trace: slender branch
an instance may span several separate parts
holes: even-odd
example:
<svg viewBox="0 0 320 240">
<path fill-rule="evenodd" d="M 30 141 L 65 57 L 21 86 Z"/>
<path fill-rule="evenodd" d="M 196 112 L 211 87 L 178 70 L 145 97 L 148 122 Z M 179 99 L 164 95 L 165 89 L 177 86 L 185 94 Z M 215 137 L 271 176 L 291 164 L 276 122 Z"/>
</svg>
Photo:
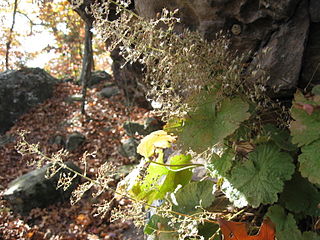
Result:
<svg viewBox="0 0 320 240">
<path fill-rule="evenodd" d="M 140 20 L 144 19 L 142 17 L 132 11 L 133 10 L 128 9 L 120 3 L 116 1 L 112 0 L 110 0 L 108 1 L 114 4 L 123 10 L 130 14 L 131 14 L 138 19 Z"/>
<path fill-rule="evenodd" d="M 27 19 L 31 25 L 36 26 L 44 26 L 48 27 L 51 25 L 42 22 L 40 23 L 36 23 L 25 13 L 18 10 L 16 12 L 21 15 L 25 17 L 26 19 L 27 17 Z"/>
<path fill-rule="evenodd" d="M 71 168 L 65 164 L 61 162 L 55 162 L 58 164 L 62 167 L 79 176 L 87 180 L 96 185 L 100 185 L 100 183 L 75 170 Z M 170 212 L 170 213 L 184 217 L 187 217 L 196 220 L 200 220 L 200 218 L 190 215 L 178 212 L 172 210 L 168 211 L 162 211 L 160 207 L 151 205 L 147 203 L 142 203 L 146 206 L 151 208 L 156 209 L 163 212 Z M 132 201 L 134 201 L 136 202 L 137 200 L 131 197 L 127 194 L 126 195 L 120 192 L 119 192 L 112 188 L 108 188 L 108 190 L 110 190 L 114 193 L 119 195 Z M 217 221 L 216 220 L 202 219 L 204 221 L 210 223 L 217 223 Z M 42 153 L 40 153 L 42 157 L 48 160 L 52 160 L 52 159 L 41 152 Z"/>
<path fill-rule="evenodd" d="M 52 161 L 53 159 L 45 154 L 39 150 L 38 145 L 36 145 L 36 150 L 32 150 L 33 154 L 39 154 L 42 159 L 47 160 L 54 163 L 54 164 L 58 164 L 60 168 L 63 168 L 68 170 L 76 175 L 81 177 L 95 185 L 99 186 L 101 183 L 89 177 L 82 173 L 75 170 L 68 166 L 63 162 L 61 158 L 59 158 L 59 161 Z M 197 216 L 185 214 L 183 213 L 177 212 L 173 210 L 163 210 L 158 206 L 154 206 L 149 204 L 145 202 L 142 202 L 144 206 L 158 210 L 160 212 L 165 212 L 174 214 L 180 216 L 190 218 L 194 220 L 207 222 L 212 223 L 217 223 L 217 221 L 212 219 L 205 219 L 197 217 Z M 127 194 L 122 193 L 110 187 L 109 187 L 105 190 L 109 190 L 118 195 L 135 202 L 139 202 L 140 201 L 132 197 Z M 29 144 L 25 139 L 23 135 L 19 135 L 22 137 L 22 141 L 29 145 Z M 182 166 L 180 165 L 175 165 L 178 166 Z M 35 148 L 30 148 L 33 149 Z M 196 164 L 199 165 L 201 164 Z"/>
<path fill-rule="evenodd" d="M 51 25 L 44 23 L 36 23 L 25 13 L 18 10 L 15 12 L 25 17 L 29 21 L 30 27 L 30 34 L 28 35 L 32 35 L 33 33 L 33 26 L 43 26 L 48 27 Z"/>
<path fill-rule="evenodd" d="M 171 210 L 169 211 L 162 211 L 164 212 L 168 212 L 181 216 L 190 218 L 195 220 L 199 220 L 201 219 L 192 215 L 185 214 Z M 200 220 L 202 220 L 209 223 L 213 223 L 217 224 L 218 222 L 216 220 L 202 219 Z M 160 211 L 161 213 L 161 210 Z"/>
<path fill-rule="evenodd" d="M 13 36 L 14 25 L 15 27 L 16 16 L 18 4 L 18 0 L 15 0 L 14 2 L 14 6 L 12 18 L 12 22 L 11 27 L 9 31 L 9 34 L 8 39 L 6 45 L 5 63 L 5 66 L 8 71 L 9 67 L 9 54 L 11 46 Z"/>
</svg>

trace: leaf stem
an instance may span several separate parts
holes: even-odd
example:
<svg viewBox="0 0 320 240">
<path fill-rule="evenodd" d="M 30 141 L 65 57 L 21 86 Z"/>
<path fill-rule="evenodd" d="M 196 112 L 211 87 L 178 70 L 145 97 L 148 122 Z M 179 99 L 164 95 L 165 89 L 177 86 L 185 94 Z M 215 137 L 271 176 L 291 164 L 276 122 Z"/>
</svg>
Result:
<svg viewBox="0 0 320 240">
<path fill-rule="evenodd" d="M 167 164 L 158 162 L 151 160 L 146 161 L 152 163 L 157 164 L 162 166 L 171 167 L 204 167 L 204 164 L 191 163 L 189 164 Z"/>
</svg>

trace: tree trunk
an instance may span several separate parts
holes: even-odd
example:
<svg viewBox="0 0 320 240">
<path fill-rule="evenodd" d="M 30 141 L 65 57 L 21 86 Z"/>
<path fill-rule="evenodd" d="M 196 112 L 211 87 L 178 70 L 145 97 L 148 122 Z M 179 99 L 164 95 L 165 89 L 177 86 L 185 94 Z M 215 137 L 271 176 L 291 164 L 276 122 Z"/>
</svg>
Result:
<svg viewBox="0 0 320 240">
<path fill-rule="evenodd" d="M 84 50 L 82 66 L 80 80 L 82 84 L 82 101 L 81 110 L 82 114 L 86 114 L 85 109 L 87 90 L 87 85 L 91 78 L 92 69 L 93 65 L 93 58 L 92 39 L 92 35 L 93 35 L 91 31 L 92 27 L 92 23 L 90 22 L 86 22 L 85 27 L 85 35 Z"/>
<path fill-rule="evenodd" d="M 14 7 L 12 17 L 12 22 L 11 27 L 9 31 L 8 39 L 6 45 L 5 63 L 5 66 L 8 71 L 9 68 L 9 54 L 11 47 L 12 40 L 13 36 L 13 32 L 15 24 L 16 18 L 17 9 L 18 5 L 18 1 L 16 0 L 14 2 Z"/>
</svg>

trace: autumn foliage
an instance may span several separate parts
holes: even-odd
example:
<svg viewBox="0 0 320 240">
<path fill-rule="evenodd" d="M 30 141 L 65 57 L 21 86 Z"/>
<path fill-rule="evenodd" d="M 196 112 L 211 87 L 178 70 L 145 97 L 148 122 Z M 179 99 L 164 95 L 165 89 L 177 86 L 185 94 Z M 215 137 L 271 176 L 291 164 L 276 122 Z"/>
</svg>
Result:
<svg viewBox="0 0 320 240">
<path fill-rule="evenodd" d="M 268 219 L 264 220 L 259 231 L 256 235 L 250 236 L 252 235 L 248 235 L 247 223 L 243 222 L 237 222 L 227 221 L 223 219 L 219 219 L 218 221 L 223 235 L 224 236 L 224 240 L 274 240 L 275 238 L 275 229 L 273 223 Z"/>
</svg>

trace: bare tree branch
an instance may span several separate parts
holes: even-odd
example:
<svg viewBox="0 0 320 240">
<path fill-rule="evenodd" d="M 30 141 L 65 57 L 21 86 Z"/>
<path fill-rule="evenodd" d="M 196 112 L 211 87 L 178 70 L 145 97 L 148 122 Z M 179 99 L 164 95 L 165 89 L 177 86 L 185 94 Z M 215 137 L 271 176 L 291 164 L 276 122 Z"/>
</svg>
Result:
<svg viewBox="0 0 320 240">
<path fill-rule="evenodd" d="M 12 39 L 13 32 L 15 24 L 17 10 L 18 4 L 18 0 L 15 0 L 14 2 L 14 6 L 12 18 L 12 22 L 11 27 L 9 33 L 8 39 L 6 45 L 6 51 L 5 60 L 5 64 L 7 71 L 9 68 L 9 52 L 11 47 Z"/>
<path fill-rule="evenodd" d="M 29 21 L 30 27 L 30 31 L 29 35 L 32 35 L 33 33 L 33 26 L 41 26 L 50 27 L 50 25 L 45 23 L 36 23 L 25 13 L 18 10 L 15 12 L 25 17 Z"/>
</svg>

